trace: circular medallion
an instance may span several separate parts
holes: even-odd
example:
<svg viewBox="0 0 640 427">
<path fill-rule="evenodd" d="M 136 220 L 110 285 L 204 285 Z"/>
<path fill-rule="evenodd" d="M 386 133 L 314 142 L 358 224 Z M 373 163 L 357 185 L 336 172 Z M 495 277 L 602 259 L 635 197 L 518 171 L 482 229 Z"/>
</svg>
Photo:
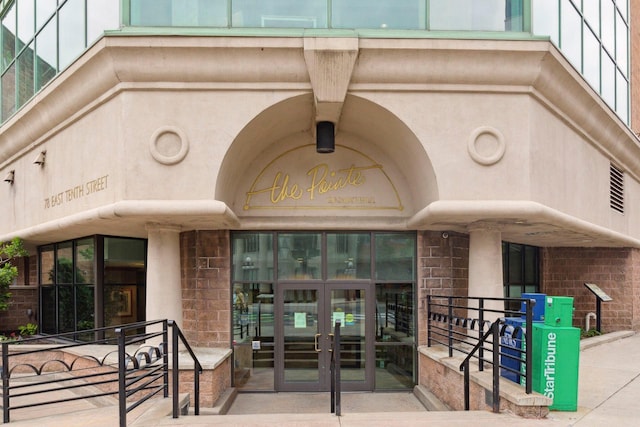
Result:
<svg viewBox="0 0 640 427">
<path fill-rule="evenodd" d="M 189 150 L 189 143 L 185 133 L 180 129 L 174 126 L 165 126 L 156 130 L 152 136 L 150 142 L 150 152 L 153 158 L 158 162 L 162 164 L 169 165 L 175 164 L 183 160 L 186 156 Z"/>
<path fill-rule="evenodd" d="M 468 150 L 469 154 L 474 161 L 482 165 L 488 166 L 496 163 L 501 160 L 505 152 L 506 148 L 504 137 L 500 131 L 492 127 L 486 126 L 482 126 L 473 131 L 468 140 Z"/>
</svg>

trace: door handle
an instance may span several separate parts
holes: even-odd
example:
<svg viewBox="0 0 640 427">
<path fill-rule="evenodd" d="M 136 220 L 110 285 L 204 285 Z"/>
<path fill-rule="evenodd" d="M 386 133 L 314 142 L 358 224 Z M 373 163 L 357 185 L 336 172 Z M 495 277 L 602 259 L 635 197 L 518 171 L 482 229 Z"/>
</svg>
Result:
<svg viewBox="0 0 640 427">
<path fill-rule="evenodd" d="M 318 338 L 321 337 L 322 334 L 315 334 L 314 339 L 315 351 L 319 353 L 321 350 L 318 346 Z"/>
<path fill-rule="evenodd" d="M 330 341 L 331 339 L 331 345 L 329 349 L 329 352 L 333 352 L 333 342 L 334 342 L 333 340 L 335 335 L 331 333 L 328 334 Z"/>
</svg>

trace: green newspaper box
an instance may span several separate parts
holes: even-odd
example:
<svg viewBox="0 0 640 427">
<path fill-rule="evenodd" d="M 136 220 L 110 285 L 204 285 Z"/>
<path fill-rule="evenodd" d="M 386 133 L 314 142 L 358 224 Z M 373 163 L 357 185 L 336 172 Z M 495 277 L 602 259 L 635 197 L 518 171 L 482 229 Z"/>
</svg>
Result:
<svg viewBox="0 0 640 427">
<path fill-rule="evenodd" d="M 549 408 L 550 410 L 577 411 L 579 364 L 580 342 L 580 329 L 571 327 L 555 327 L 544 324 L 533 324 L 532 347 L 532 386 L 533 390 L 553 399 L 553 403 Z"/>
</svg>

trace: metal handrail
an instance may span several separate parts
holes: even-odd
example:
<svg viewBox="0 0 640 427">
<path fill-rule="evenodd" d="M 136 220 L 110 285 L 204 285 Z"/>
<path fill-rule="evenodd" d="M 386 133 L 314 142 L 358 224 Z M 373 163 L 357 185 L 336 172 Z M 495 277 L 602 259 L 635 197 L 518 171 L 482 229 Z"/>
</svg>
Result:
<svg viewBox="0 0 640 427">
<path fill-rule="evenodd" d="M 331 413 L 335 413 L 336 417 L 341 415 L 341 356 L 340 354 L 341 342 L 340 332 L 341 324 L 341 320 L 336 320 L 335 323 L 333 340 L 331 348 L 330 375 L 331 379 Z"/>
<path fill-rule="evenodd" d="M 500 372 L 514 374 L 524 386 L 527 394 L 532 394 L 532 359 L 531 355 L 532 343 L 533 309 L 536 303 L 536 299 L 520 298 L 497 298 L 457 297 L 445 295 L 428 295 L 427 300 L 427 343 L 429 347 L 436 343 L 448 347 L 449 357 L 456 351 L 465 354 L 467 358 L 476 358 L 478 362 L 478 369 L 483 372 L 485 362 L 493 365 L 493 375 L 499 384 Z M 516 345 L 500 342 L 506 328 L 503 317 L 519 317 L 524 320 L 522 340 L 516 341 Z M 523 311 L 486 308 L 486 301 L 505 303 L 517 303 L 525 306 Z M 494 339 L 493 350 L 483 345 L 492 332 L 498 333 L 498 338 Z M 485 319 L 490 316 L 499 319 L 494 331 L 494 324 Z M 485 351 L 492 351 L 492 358 L 488 361 L 484 355 Z M 462 311 L 466 315 L 459 315 Z"/>
<path fill-rule="evenodd" d="M 2 342 L 2 399 L 3 423 L 9 423 L 11 410 L 106 396 L 118 395 L 120 426 L 126 426 L 126 414 L 160 392 L 167 398 L 169 393 L 168 327 L 172 329 L 173 358 L 172 363 L 173 382 L 174 418 L 179 417 L 178 398 L 178 384 L 179 372 L 177 343 L 180 338 L 194 362 L 195 414 L 199 415 L 199 376 L 202 372 L 202 366 L 177 325 L 171 320 L 156 320 L 76 332 L 23 339 L 17 342 Z M 82 347 L 96 344 L 117 344 L 117 350 L 105 349 L 105 355 L 99 358 L 88 354 L 77 356 L 70 363 L 68 355 L 71 351 L 77 355 Z M 69 398 L 48 398 L 47 393 L 71 389 L 82 390 L 82 395 Z M 12 399 L 38 394 L 42 397 L 35 402 L 12 404 Z M 45 339 L 48 346 L 40 348 L 11 347 L 12 344 L 42 343 Z M 66 352 L 67 356 L 50 359 L 38 355 L 53 352 Z M 80 334 L 92 336 L 97 339 L 85 342 L 70 342 Z M 144 343 L 158 338 L 162 341 L 157 345 L 145 345 Z M 159 325 L 161 331 L 145 332 L 147 328 Z M 27 372 L 29 381 L 15 383 L 19 380 L 24 380 Z M 10 352 L 10 347 L 23 349 Z M 32 360 L 45 360 L 35 364 Z M 130 350 L 133 345 L 137 345 L 136 350 Z M 68 374 L 59 379 L 61 373 Z"/>
<path fill-rule="evenodd" d="M 464 372 L 464 404 L 467 411 L 470 409 L 469 396 L 470 381 L 469 362 L 472 357 L 483 348 L 489 335 L 492 335 L 493 359 L 492 363 L 494 367 L 493 371 L 492 394 L 493 392 L 492 407 L 493 413 L 498 413 L 500 407 L 499 382 L 499 369 L 495 369 L 499 364 L 499 330 L 500 320 L 497 320 L 491 325 L 489 329 L 469 353 L 460 365 L 459 369 Z"/>
</svg>

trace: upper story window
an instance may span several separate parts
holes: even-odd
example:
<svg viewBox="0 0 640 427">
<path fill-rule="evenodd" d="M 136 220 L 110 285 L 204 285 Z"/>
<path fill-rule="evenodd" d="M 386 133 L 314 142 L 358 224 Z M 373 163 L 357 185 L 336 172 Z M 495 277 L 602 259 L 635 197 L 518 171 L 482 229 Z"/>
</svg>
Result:
<svg viewBox="0 0 640 427">
<path fill-rule="evenodd" d="M 571 63 L 625 123 L 629 124 L 629 21 L 627 0 L 532 0 L 532 32 L 537 35 L 548 35 Z"/>
</svg>

